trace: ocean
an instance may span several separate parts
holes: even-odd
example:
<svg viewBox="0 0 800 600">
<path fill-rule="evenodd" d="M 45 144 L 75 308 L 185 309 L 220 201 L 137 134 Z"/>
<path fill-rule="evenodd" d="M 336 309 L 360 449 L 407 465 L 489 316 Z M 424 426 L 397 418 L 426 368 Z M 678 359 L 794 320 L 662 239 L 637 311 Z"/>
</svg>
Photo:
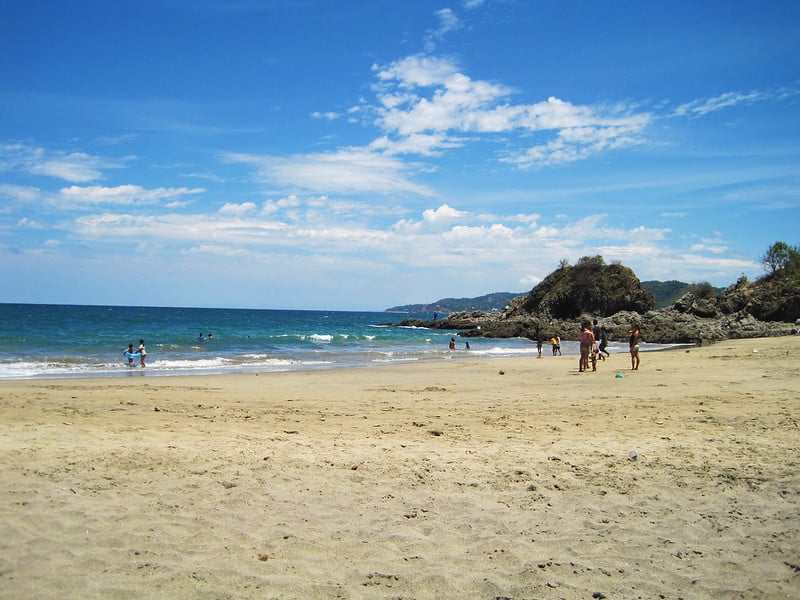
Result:
<svg viewBox="0 0 800 600">
<path fill-rule="evenodd" d="M 265 372 L 371 366 L 412 362 L 519 356 L 537 357 L 536 344 L 526 339 L 458 338 L 455 332 L 394 326 L 408 316 L 431 320 L 432 314 L 424 315 L 370 312 L 65 305 L 0 304 L 0 379 L 69 377 L 144 376 Z M 146 368 L 142 368 L 137 359 L 131 367 L 122 353 L 131 342 L 137 348 L 139 339 L 144 339 L 147 350 Z M 579 354 L 577 342 L 564 341 L 561 348 L 565 356 Z M 612 342 L 609 347 L 612 353 L 627 352 L 627 345 Z M 456 351 L 448 348 L 450 337 L 457 337 Z M 552 356 L 549 344 L 545 343 L 543 357 Z M 660 348 L 653 345 L 642 350 Z M 472 348 L 465 350 L 467 340 Z"/>
</svg>

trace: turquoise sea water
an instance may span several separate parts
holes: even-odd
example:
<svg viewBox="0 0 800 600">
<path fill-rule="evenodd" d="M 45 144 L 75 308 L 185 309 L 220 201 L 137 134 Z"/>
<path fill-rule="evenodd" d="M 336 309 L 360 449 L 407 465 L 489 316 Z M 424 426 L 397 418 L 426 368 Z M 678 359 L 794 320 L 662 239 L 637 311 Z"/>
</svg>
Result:
<svg viewBox="0 0 800 600">
<path fill-rule="evenodd" d="M 455 352 L 448 349 L 449 339 L 457 332 L 390 326 L 409 316 L 430 319 L 432 315 L 411 315 L 376 312 L 315 311 L 9 304 L 0 304 L 0 379 L 93 376 L 145 376 L 301 370 L 485 357 L 536 356 L 536 345 L 525 339 L 469 339 L 471 350 L 465 350 L 466 339 L 458 338 Z M 140 367 L 137 360 L 132 368 L 122 353 L 130 342 L 136 347 L 140 338 L 144 339 L 148 353 L 145 369 Z M 563 342 L 563 355 L 578 354 L 576 342 Z M 625 346 L 612 344 L 611 352 L 626 351 Z M 545 344 L 544 357 L 551 356 L 549 345 Z M 197 339 L 202 331 L 204 340 Z"/>
</svg>

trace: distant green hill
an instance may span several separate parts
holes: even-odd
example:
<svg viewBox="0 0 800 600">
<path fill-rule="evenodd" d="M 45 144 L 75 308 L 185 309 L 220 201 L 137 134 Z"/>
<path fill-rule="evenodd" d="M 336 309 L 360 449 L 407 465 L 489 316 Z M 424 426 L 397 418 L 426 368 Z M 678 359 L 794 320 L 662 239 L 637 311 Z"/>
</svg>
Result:
<svg viewBox="0 0 800 600">
<path fill-rule="evenodd" d="M 641 286 L 655 297 L 655 308 L 658 309 L 666 307 L 670 305 L 686 293 L 692 291 L 693 284 L 688 283 L 675 280 L 665 281 L 642 281 Z M 718 293 L 722 292 L 725 288 L 715 287 L 714 290 Z"/>
<path fill-rule="evenodd" d="M 464 311 L 480 311 L 485 312 L 502 311 L 512 299 L 525 293 L 496 292 L 473 298 L 444 298 L 428 304 L 413 304 L 398 306 L 386 309 L 386 312 L 425 313 L 435 313 L 446 314 Z"/>
</svg>

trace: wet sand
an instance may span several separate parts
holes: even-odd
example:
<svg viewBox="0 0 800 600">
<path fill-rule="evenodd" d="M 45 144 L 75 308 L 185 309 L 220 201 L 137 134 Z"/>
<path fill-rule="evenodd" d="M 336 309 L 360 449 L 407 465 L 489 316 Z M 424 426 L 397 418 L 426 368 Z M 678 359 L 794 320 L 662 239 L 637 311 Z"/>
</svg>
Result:
<svg viewBox="0 0 800 600">
<path fill-rule="evenodd" d="M 641 370 L 632 372 L 628 355 L 614 354 L 593 373 L 577 373 L 577 357 L 443 362 L 386 367 L 274 374 L 0 382 L 0 595 L 4 598 L 603 598 L 800 598 L 800 337 L 729 341 L 701 348 L 642 354 Z"/>
</svg>

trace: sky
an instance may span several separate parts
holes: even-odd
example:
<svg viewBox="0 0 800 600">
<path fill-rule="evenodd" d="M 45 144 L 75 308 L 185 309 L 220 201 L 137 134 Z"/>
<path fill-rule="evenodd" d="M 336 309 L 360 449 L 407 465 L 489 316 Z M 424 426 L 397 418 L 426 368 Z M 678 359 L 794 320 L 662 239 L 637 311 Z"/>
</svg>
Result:
<svg viewBox="0 0 800 600">
<path fill-rule="evenodd" d="M 0 302 L 348 310 L 368 310 L 497 292 L 527 292 L 563 262 L 598 255 L 631 268 L 641 280 L 677 280 L 725 286 L 764 275 L 760 257 L 776 241 L 797 245 L 800 228 L 800 3 L 793 1 L 488 0 L 0 0 L 0 278 Z"/>
</svg>

